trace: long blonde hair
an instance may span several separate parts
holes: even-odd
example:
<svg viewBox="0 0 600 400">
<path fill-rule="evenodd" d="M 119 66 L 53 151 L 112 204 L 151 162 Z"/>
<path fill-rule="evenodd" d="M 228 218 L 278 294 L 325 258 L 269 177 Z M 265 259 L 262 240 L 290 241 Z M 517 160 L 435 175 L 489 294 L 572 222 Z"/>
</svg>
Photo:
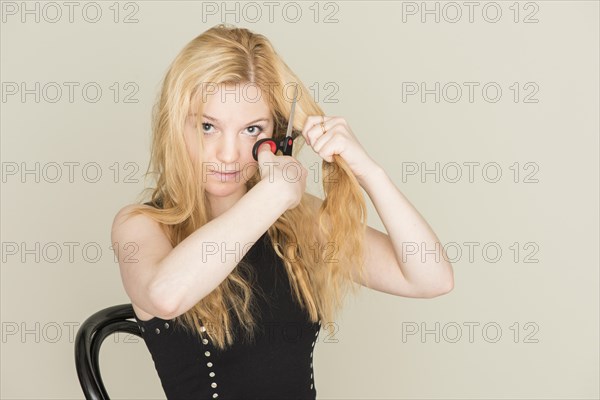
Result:
<svg viewBox="0 0 600 400">
<path fill-rule="evenodd" d="M 138 203 L 131 213 L 142 213 L 159 222 L 174 247 L 210 220 L 210 208 L 197 167 L 188 157 L 183 133 L 186 118 L 190 110 L 201 110 L 202 103 L 195 100 L 204 96 L 206 83 L 251 83 L 270 91 L 268 102 L 275 124 L 274 137 L 278 142 L 284 134 L 292 103 L 284 95 L 284 89 L 290 85 L 298 84 L 298 98 L 292 129 L 300 132 L 308 115 L 324 115 L 323 111 L 309 95 L 308 90 L 280 57 L 265 36 L 227 24 L 220 24 L 209 29 L 189 42 L 176 57 L 166 73 L 158 99 L 153 110 L 151 159 L 146 175 L 155 175 L 156 186 L 143 192 L 151 191 L 151 201 L 162 206 L 157 208 Z M 323 160 L 322 171 L 325 198 L 319 210 L 310 206 L 310 200 L 305 194 L 298 206 L 283 213 L 267 231 L 275 252 L 283 261 L 295 299 L 307 312 L 311 322 L 321 321 L 327 330 L 342 307 L 349 286 L 357 293 L 352 276 L 364 278 L 363 240 L 366 227 L 366 206 L 360 186 L 342 157 L 334 155 L 332 164 Z M 218 348 L 223 349 L 234 343 L 232 314 L 227 310 L 232 310 L 248 338 L 252 339 L 257 326 L 254 316 L 254 292 L 250 282 L 251 270 L 245 262 L 240 262 L 221 284 L 189 310 L 176 318 L 182 325 L 204 338 L 207 334 Z M 249 191 L 261 178 L 258 169 L 246 185 Z M 301 134 L 295 141 L 293 156 L 298 154 L 304 143 Z M 200 139 L 199 159 L 201 163 L 203 143 Z"/>
</svg>

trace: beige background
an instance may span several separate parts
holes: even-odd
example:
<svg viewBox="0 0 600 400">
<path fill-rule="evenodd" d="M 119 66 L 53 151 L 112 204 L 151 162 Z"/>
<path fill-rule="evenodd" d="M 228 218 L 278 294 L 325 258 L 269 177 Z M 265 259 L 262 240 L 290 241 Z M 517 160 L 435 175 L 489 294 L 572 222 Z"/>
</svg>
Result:
<svg viewBox="0 0 600 400">
<path fill-rule="evenodd" d="M 98 3 L 103 15 L 96 24 L 82 18 L 83 3 L 78 3 L 70 24 L 67 7 L 61 5 L 62 19 L 51 23 L 57 12 L 42 2 L 27 2 L 27 8 L 38 7 L 40 19 L 14 10 L 4 1 L 1 47 L 3 93 L 1 122 L 2 144 L 1 399 L 83 399 L 74 367 L 73 340 L 78 327 L 93 312 L 112 305 L 128 302 L 110 246 L 110 226 L 117 210 L 134 201 L 141 189 L 149 156 L 150 110 L 167 65 L 186 43 L 211 26 L 225 20 L 267 35 L 287 62 L 307 85 L 321 90 L 312 94 L 329 115 L 344 116 L 365 148 L 429 222 L 443 243 L 454 243 L 449 255 L 463 254 L 454 260 L 455 288 L 450 294 L 433 299 L 409 299 L 364 289 L 358 298 L 349 300 L 338 325 L 337 342 L 318 342 L 315 353 L 315 380 L 319 399 L 561 398 L 599 398 L 598 271 L 598 144 L 599 9 L 596 1 L 540 1 L 520 4 L 516 23 L 513 2 L 479 3 L 470 24 L 467 9 L 461 1 L 462 19 L 451 24 L 456 10 L 441 2 L 439 24 L 429 15 L 425 21 L 402 12 L 422 2 L 333 2 L 317 4 L 320 13 L 316 23 L 313 2 L 296 2 L 302 13 L 298 23 L 286 22 L 279 2 L 271 22 L 264 2 L 257 2 L 263 14 L 254 22 L 255 11 L 238 4 L 240 19 L 205 14 L 200 2 L 138 1 L 120 5 L 119 23 L 109 3 Z M 106 341 L 101 354 L 101 367 L 109 394 L 118 399 L 165 398 L 145 343 L 122 335 Z M 455 82 L 463 88 L 463 97 L 454 104 L 452 86 L 437 104 L 429 94 L 424 103 L 415 95 L 402 102 L 403 82 L 425 82 L 428 88 Z M 40 101 L 11 94 L 12 83 L 30 88 L 40 81 Z M 104 91 L 96 104 L 82 98 L 81 87 L 95 81 Z M 492 81 L 502 89 L 501 99 L 494 103 L 482 98 L 481 86 Z M 402 175 L 409 165 L 433 169 L 437 162 L 442 173 L 437 182 L 434 175 Z M 97 162 L 103 177 L 97 182 L 87 182 L 82 175 L 82 165 Z M 408 324 L 440 333 L 401 339 Z M 385 230 L 369 201 L 369 225 Z M 128 82 L 139 88 L 132 103 L 124 103 Z M 481 12 L 485 5 L 488 19 L 495 17 L 495 5 L 503 11 L 498 23 L 486 22 Z M 93 245 L 86 254 L 95 258 L 94 244 L 102 250 L 98 260 L 84 259 L 83 245 Z M 479 82 L 471 103 L 464 82 Z M 62 98 L 53 103 L 54 92 L 51 81 L 63 88 Z M 302 151 L 303 163 L 316 163 L 319 156 Z M 34 174 L 20 175 L 21 169 L 34 169 L 39 162 L 39 183 Z M 78 83 L 71 103 L 65 81 Z M 80 162 L 70 183 L 67 162 Z M 483 165 L 497 166 L 503 176 L 494 183 L 495 169 L 482 170 Z M 61 166 L 61 179 L 53 184 L 54 162 Z M 471 181 L 466 163 L 479 163 Z M 121 20 L 132 12 L 139 22 L 126 24 Z M 71 260 L 65 242 L 78 243 Z M 536 103 L 523 101 L 537 87 Z M 462 177 L 454 183 L 455 165 L 461 166 Z M 111 86 L 116 82 L 120 89 L 116 103 Z M 513 101 L 515 81 L 520 89 L 517 102 Z M 317 194 L 320 186 L 312 181 L 309 190 Z M 538 23 L 522 22 L 531 13 Z M 468 323 L 476 324 L 470 341 Z M 94 8 L 87 8 L 87 18 L 94 18 Z M 469 242 L 477 243 L 470 259 Z M 323 23 L 326 14 L 338 22 Z M 93 179 L 95 171 L 89 168 L 86 178 Z M 26 254 L 38 244 L 41 251 Z M 294 18 L 293 7 L 284 16 Z M 63 251 L 58 257 L 53 242 Z M 458 326 L 463 334 L 455 340 Z"/>
</svg>

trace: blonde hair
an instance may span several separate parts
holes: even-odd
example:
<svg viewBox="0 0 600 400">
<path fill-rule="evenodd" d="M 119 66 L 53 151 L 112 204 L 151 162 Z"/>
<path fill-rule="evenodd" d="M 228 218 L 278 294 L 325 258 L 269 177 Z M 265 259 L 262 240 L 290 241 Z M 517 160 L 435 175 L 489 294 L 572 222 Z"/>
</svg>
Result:
<svg viewBox="0 0 600 400">
<path fill-rule="evenodd" d="M 284 98 L 284 88 L 297 83 L 299 96 L 296 106 L 293 127 L 296 133 L 301 130 L 308 115 L 325 115 L 321 109 L 308 94 L 306 88 L 281 58 L 265 36 L 227 24 L 220 24 L 209 29 L 189 42 L 175 58 L 166 73 L 158 100 L 153 109 L 151 158 L 147 173 L 156 175 L 156 187 L 150 189 L 152 203 L 161 204 L 160 209 L 138 203 L 131 213 L 142 213 L 158 221 L 174 247 L 210 220 L 210 208 L 197 167 L 188 156 L 183 134 L 186 118 L 190 110 L 200 110 L 196 115 L 201 116 L 202 100 L 196 104 L 195 99 L 203 98 L 206 82 L 221 84 L 249 82 L 269 91 L 268 104 L 275 122 L 274 137 L 278 142 L 284 134 L 291 107 L 290 98 Z M 295 299 L 313 322 L 322 321 L 324 329 L 331 326 L 342 306 L 349 286 L 356 292 L 352 276 L 364 277 L 363 243 L 366 226 L 366 206 L 360 186 L 342 157 L 334 155 L 332 164 L 323 160 L 322 171 L 325 198 L 319 210 L 310 206 L 310 200 L 305 194 L 298 206 L 283 213 L 267 231 L 275 252 L 283 261 Z M 251 270 L 243 260 L 232 271 L 221 284 L 189 310 L 176 318 L 181 325 L 196 332 L 203 339 L 207 334 L 218 348 L 223 349 L 234 343 L 231 309 L 248 339 L 252 339 L 257 325 L 253 315 L 255 311 L 251 281 Z M 258 169 L 246 184 L 249 191 L 261 178 Z M 293 157 L 300 151 L 304 142 L 301 134 L 295 141 Z M 199 157 L 201 163 L 202 145 L 201 139 Z"/>
</svg>

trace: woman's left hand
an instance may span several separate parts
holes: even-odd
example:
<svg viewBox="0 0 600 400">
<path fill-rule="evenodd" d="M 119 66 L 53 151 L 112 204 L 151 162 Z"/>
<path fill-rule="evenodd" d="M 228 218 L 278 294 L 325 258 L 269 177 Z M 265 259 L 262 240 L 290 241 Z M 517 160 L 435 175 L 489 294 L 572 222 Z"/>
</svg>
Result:
<svg viewBox="0 0 600 400">
<path fill-rule="evenodd" d="M 361 185 L 363 185 L 367 176 L 380 167 L 368 155 L 356 138 L 345 119 L 341 117 L 332 117 L 316 115 L 312 115 L 307 117 L 305 124 L 302 131 L 302 135 L 307 143 L 311 146 L 316 153 L 327 162 L 333 162 L 333 155 L 337 154 L 343 158 L 350 168 Z"/>
</svg>

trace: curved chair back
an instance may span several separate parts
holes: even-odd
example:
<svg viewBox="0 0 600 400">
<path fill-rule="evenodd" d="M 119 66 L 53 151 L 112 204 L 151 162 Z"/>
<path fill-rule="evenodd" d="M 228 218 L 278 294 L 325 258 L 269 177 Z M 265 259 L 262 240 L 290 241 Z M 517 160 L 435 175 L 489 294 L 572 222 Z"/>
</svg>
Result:
<svg viewBox="0 0 600 400">
<path fill-rule="evenodd" d="M 103 383 L 99 368 L 99 350 L 105 338 L 113 333 L 122 332 L 133 334 L 141 338 L 141 332 L 137 323 L 129 320 L 135 317 L 132 304 L 122 304 L 103 309 L 88 317 L 81 326 L 77 333 L 75 341 L 75 358 L 76 368 L 79 380 L 86 399 L 99 400 L 110 400 Z"/>
</svg>

